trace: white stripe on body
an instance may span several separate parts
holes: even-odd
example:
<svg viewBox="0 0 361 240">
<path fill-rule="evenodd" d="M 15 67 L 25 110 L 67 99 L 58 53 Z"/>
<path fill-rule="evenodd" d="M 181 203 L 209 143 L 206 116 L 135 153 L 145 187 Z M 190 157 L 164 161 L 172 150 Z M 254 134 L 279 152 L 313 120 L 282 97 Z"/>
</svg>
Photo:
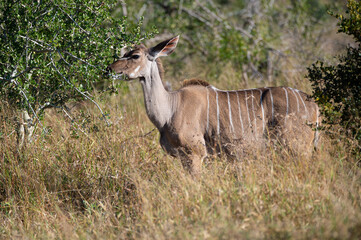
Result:
<svg viewBox="0 0 361 240">
<path fill-rule="evenodd" d="M 210 106 L 209 101 L 209 93 L 208 88 L 206 88 L 207 94 L 207 123 L 206 130 L 208 134 L 209 128 L 209 110 Z"/>
<path fill-rule="evenodd" d="M 290 89 L 291 89 L 291 90 L 293 93 L 296 99 L 297 103 L 297 112 L 299 112 L 299 101 L 297 96 L 293 88 L 288 88 Z"/>
<path fill-rule="evenodd" d="M 289 109 L 289 103 L 287 90 L 283 87 L 284 92 L 285 90 L 286 100 L 286 110 L 285 121 L 285 125 L 286 123 L 287 117 Z"/>
<path fill-rule="evenodd" d="M 215 88 L 216 97 L 217 113 L 217 135 L 221 134 L 220 133 L 220 119 L 219 108 L 218 97 L 218 93 L 216 89 Z"/>
<path fill-rule="evenodd" d="M 244 133 L 244 129 L 242 117 L 240 105 L 239 100 L 238 92 L 236 92 L 238 105 L 239 114 L 242 130 L 242 135 Z"/>
<path fill-rule="evenodd" d="M 306 115 L 308 115 L 308 111 L 304 101 L 300 94 L 300 92 L 301 91 L 297 90 L 296 91 L 301 99 L 305 109 Z"/>
<path fill-rule="evenodd" d="M 231 106 L 230 103 L 229 93 L 227 90 L 228 109 L 229 109 L 229 117 L 231 129 L 231 132 L 234 133 L 234 128 L 232 118 Z"/>
<path fill-rule="evenodd" d="M 248 118 L 249 122 L 249 127 L 251 127 L 251 122 L 250 118 L 248 105 L 247 98 L 247 91 L 245 91 L 245 101 L 247 109 Z"/>
<path fill-rule="evenodd" d="M 254 106 L 254 97 L 253 90 L 251 90 L 252 98 L 252 108 L 254 119 L 254 124 L 255 126 L 254 131 L 256 138 L 257 136 L 257 125 L 256 120 L 257 120 L 256 118 Z"/>
<path fill-rule="evenodd" d="M 274 106 L 272 93 L 271 88 L 266 88 L 269 89 L 271 101 L 272 107 L 272 126 L 274 123 Z"/>
<path fill-rule="evenodd" d="M 262 134 L 264 133 L 265 127 L 264 113 L 263 102 L 263 97 L 262 93 L 263 93 L 261 89 L 259 89 L 260 93 L 260 100 L 262 112 L 262 118 L 263 130 Z"/>
</svg>

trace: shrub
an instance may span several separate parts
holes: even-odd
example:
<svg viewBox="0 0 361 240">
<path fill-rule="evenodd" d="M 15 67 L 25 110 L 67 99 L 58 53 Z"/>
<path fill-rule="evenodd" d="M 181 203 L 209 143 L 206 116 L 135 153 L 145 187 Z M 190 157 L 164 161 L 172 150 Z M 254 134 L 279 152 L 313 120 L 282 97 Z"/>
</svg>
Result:
<svg viewBox="0 0 361 240">
<path fill-rule="evenodd" d="M 140 33 L 141 22 L 132 25 L 123 18 L 114 17 L 112 12 L 119 7 L 119 2 L 115 0 L 97 1 L 41 1 L 23 0 L 19 1 L 5 0 L 0 3 L 0 100 L 22 111 L 22 121 L 28 127 L 41 122 L 41 116 L 45 108 L 52 107 L 60 108 L 71 99 L 87 98 L 93 100 L 87 92 L 92 91 L 94 84 L 103 80 L 103 70 L 122 46 L 138 43 L 148 35 Z M 30 138 L 34 128 L 28 129 Z"/>
<path fill-rule="evenodd" d="M 346 55 L 338 57 L 339 64 L 333 65 L 328 65 L 321 61 L 317 62 L 308 68 L 308 77 L 312 84 L 313 88 L 313 97 L 319 105 L 324 118 L 325 128 L 330 135 L 335 139 L 344 139 L 351 148 L 353 153 L 360 157 L 359 153 L 361 148 L 361 86 L 360 82 L 361 78 L 361 52 L 360 48 L 361 38 L 361 4 L 359 1 L 349 0 L 347 6 L 346 16 L 339 14 L 331 14 L 339 19 L 339 31 L 353 36 L 357 44 L 357 47 L 347 47 Z"/>
</svg>

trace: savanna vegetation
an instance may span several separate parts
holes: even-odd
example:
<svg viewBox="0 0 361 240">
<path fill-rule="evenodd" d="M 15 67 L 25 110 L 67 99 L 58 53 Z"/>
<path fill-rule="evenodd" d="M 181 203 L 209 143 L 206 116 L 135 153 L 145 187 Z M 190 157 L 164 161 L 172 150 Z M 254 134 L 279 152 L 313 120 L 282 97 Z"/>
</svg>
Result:
<svg viewBox="0 0 361 240">
<path fill-rule="evenodd" d="M 0 205 L 0 238 L 59 239 L 335 239 L 361 239 L 361 225 L 360 112 L 360 4 L 358 0 L 340 1 L 323 0 L 237 1 L 230 0 L 102 1 L 49 1 L 5 0 L 0 3 Z M 179 46 L 171 56 L 164 60 L 166 86 L 177 89 L 183 79 L 194 77 L 204 79 L 219 88 L 230 89 L 286 85 L 310 93 L 320 105 L 324 117 L 323 132 L 325 137 L 311 157 L 269 147 L 267 154 L 261 153 L 231 161 L 224 156 L 209 158 L 204 162 L 202 175 L 197 181 L 184 171 L 179 160 L 165 154 L 158 144 L 158 133 L 146 116 L 140 84 L 135 81 L 129 83 L 113 81 L 104 77 L 105 67 L 121 55 L 122 49 L 143 42 L 150 46 L 177 34 L 181 35 Z"/>
</svg>

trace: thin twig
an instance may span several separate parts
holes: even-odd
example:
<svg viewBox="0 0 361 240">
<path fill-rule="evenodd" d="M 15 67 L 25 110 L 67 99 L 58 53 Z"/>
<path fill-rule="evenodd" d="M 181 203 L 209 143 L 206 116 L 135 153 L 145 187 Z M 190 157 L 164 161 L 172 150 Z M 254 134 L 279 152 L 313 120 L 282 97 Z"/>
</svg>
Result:
<svg viewBox="0 0 361 240">
<path fill-rule="evenodd" d="M 78 125 L 80 124 L 77 124 L 67 111 L 63 108 L 65 107 L 61 107 L 63 112 L 64 112 L 66 116 L 70 119 L 72 124 L 77 126 L 78 130 L 80 130 L 84 135 L 92 140 L 93 140 L 93 139 L 89 137 L 89 135 Z"/>
<path fill-rule="evenodd" d="M 212 17 L 218 21 L 218 22 L 222 23 L 225 21 L 220 17 L 218 16 L 212 11 L 208 8 L 202 4 L 197 0 L 196 0 L 197 4 L 205 11 L 211 16 L 214 16 Z"/>
<path fill-rule="evenodd" d="M 83 29 L 72 17 L 72 16 L 65 11 L 58 5 L 56 5 L 59 9 L 69 17 L 78 27 L 88 35 L 90 35 L 90 33 Z"/>
<path fill-rule="evenodd" d="M 44 44 L 48 45 L 50 47 L 52 46 L 39 40 L 34 40 L 26 36 L 19 35 L 19 37 L 23 38 L 27 40 L 29 40 L 37 45 L 41 46 L 41 47 L 45 48 L 46 51 L 51 52 L 55 50 L 53 49 L 49 49 L 42 44 Z"/>
<path fill-rule="evenodd" d="M 36 112 L 37 114 L 41 113 L 39 112 L 49 107 L 54 107 L 54 105 L 53 105 L 49 102 L 47 102 L 41 106 L 39 106 Z"/>
<path fill-rule="evenodd" d="M 205 24 L 210 27 L 213 28 L 213 24 L 212 24 L 208 21 L 202 17 L 190 10 L 186 8 L 182 8 L 182 11 L 186 12 L 189 15 L 197 19 Z"/>
<path fill-rule="evenodd" d="M 16 133 L 16 130 L 14 130 L 9 134 L 8 133 L 7 138 L 11 136 L 15 131 Z"/>
<path fill-rule="evenodd" d="M 73 66 L 71 64 L 67 62 L 61 53 L 57 48 L 56 50 L 60 56 L 63 61 L 69 66 Z"/>
<path fill-rule="evenodd" d="M 93 65 L 82 59 L 77 57 L 76 56 L 72 54 L 67 51 L 63 51 L 63 52 L 72 57 L 88 65 L 92 67 L 100 69 L 96 66 L 94 65 Z"/>
<path fill-rule="evenodd" d="M 145 4 L 143 4 L 138 13 L 136 17 L 138 21 L 139 21 L 147 7 L 147 6 L 146 2 Z"/>
<path fill-rule="evenodd" d="M 53 56 L 50 56 L 52 64 L 54 68 L 63 79 L 69 84 L 73 86 L 75 90 L 87 99 L 94 103 L 97 107 L 101 113 L 104 119 L 108 126 L 110 126 L 110 124 L 107 120 L 105 115 L 99 105 L 92 99 L 87 95 L 81 91 L 72 83 L 62 74 L 56 66 L 52 57 Z"/>
<path fill-rule="evenodd" d="M 6 80 L 11 81 L 11 80 L 19 77 L 25 73 L 30 71 L 36 67 L 29 67 L 27 68 L 23 71 L 15 76 L 10 77 L 10 79 L 6 79 Z"/>
</svg>

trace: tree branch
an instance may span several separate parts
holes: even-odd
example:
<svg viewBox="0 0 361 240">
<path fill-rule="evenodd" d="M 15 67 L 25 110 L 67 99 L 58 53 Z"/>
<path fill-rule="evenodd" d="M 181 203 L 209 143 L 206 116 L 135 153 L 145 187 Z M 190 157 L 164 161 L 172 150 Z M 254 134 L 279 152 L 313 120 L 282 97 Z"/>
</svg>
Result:
<svg viewBox="0 0 361 240">
<path fill-rule="evenodd" d="M 91 36 L 91 34 L 82 28 L 72 17 L 72 16 L 62 9 L 59 5 L 54 5 L 56 6 L 65 14 L 73 21 L 76 25 L 77 26 L 84 32 L 89 36 L 90 34 Z"/>
<path fill-rule="evenodd" d="M 37 68 L 35 67 L 27 67 L 25 70 L 18 74 L 14 76 L 12 76 L 8 79 L 4 79 L 10 81 L 13 79 L 17 78 L 26 73 L 32 70 L 33 69 Z"/>
<path fill-rule="evenodd" d="M 51 45 L 45 43 L 39 40 L 34 40 L 26 36 L 20 35 L 18 36 L 27 40 L 29 40 L 35 44 L 44 48 L 46 49 L 44 50 L 50 52 L 54 51 L 54 49 L 50 49 L 43 45 L 44 44 L 49 45 L 47 46 L 51 47 Z"/>
<path fill-rule="evenodd" d="M 63 52 L 68 55 L 86 64 L 92 67 L 97 68 L 99 68 L 97 66 L 93 65 L 82 59 L 77 57 L 76 56 L 72 54 L 67 51 L 64 50 Z"/>
<path fill-rule="evenodd" d="M 126 3 L 123 1 L 125 0 L 121 0 L 122 9 L 123 15 L 124 16 L 126 17 L 128 14 Z"/>
<path fill-rule="evenodd" d="M 192 11 L 186 8 L 182 8 L 182 11 L 186 12 L 189 15 L 195 18 L 201 22 L 202 22 L 208 26 L 212 28 L 214 27 L 213 24 L 212 24 L 208 21 L 202 17 L 198 15 Z"/>
<path fill-rule="evenodd" d="M 61 107 L 61 108 L 64 113 L 71 121 L 72 125 L 77 125 L 78 129 L 86 136 L 91 139 L 87 133 L 75 122 L 74 121 L 74 120 L 70 115 L 64 108 L 65 107 Z"/>
<path fill-rule="evenodd" d="M 104 119 L 108 126 L 110 126 L 110 124 L 107 120 L 105 115 L 99 105 L 92 99 L 87 95 L 81 91 L 72 83 L 62 74 L 56 66 L 52 57 L 53 56 L 50 56 L 53 67 L 62 78 L 69 84 L 73 86 L 75 90 L 87 99 L 94 103 L 97 107 L 101 113 Z"/>
<path fill-rule="evenodd" d="M 18 82 L 14 79 L 12 79 L 11 82 L 15 84 L 18 88 L 22 95 L 23 95 L 27 102 L 29 107 L 34 115 L 34 116 L 40 124 L 43 129 L 43 133 L 44 131 L 46 134 L 46 130 L 38 117 L 38 116 L 31 105 L 29 100 L 27 96 L 21 87 L 20 87 Z"/>
</svg>

